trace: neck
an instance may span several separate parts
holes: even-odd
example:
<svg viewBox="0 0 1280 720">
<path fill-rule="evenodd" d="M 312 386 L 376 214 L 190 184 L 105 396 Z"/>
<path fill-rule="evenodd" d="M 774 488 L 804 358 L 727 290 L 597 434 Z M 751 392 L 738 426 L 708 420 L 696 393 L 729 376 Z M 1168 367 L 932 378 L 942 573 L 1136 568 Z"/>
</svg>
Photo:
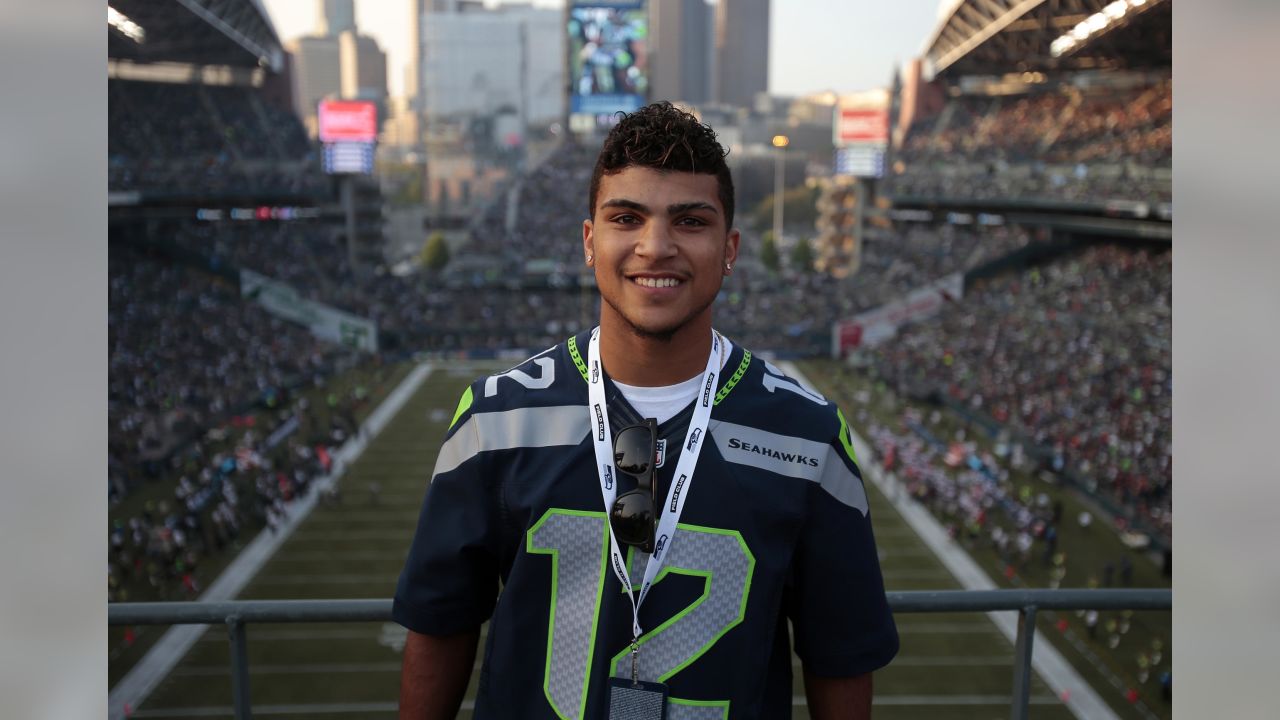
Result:
<svg viewBox="0 0 1280 720">
<path fill-rule="evenodd" d="M 601 360 L 610 377 L 624 384 L 645 387 L 659 387 L 679 383 L 701 373 L 705 368 L 711 348 L 711 321 L 709 311 L 704 318 L 687 323 L 668 338 L 656 338 L 639 334 L 624 322 L 609 322 L 602 316 L 600 336 Z"/>
</svg>

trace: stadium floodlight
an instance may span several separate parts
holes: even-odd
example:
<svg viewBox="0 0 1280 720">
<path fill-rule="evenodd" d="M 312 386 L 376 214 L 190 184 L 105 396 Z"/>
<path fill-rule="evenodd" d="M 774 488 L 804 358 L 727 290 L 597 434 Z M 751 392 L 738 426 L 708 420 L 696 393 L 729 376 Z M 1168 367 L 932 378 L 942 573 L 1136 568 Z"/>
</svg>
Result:
<svg viewBox="0 0 1280 720">
<path fill-rule="evenodd" d="M 1100 12 L 1092 15 L 1084 22 L 1091 34 L 1098 32 L 1106 28 L 1109 24 L 1109 20 L 1105 14 Z"/>
<path fill-rule="evenodd" d="M 136 43 L 141 44 L 145 42 L 146 36 L 145 30 L 137 23 L 124 14 L 108 5 L 107 10 L 107 18 L 109 26 L 113 27 Z"/>
<path fill-rule="evenodd" d="M 773 146 L 781 148 L 787 147 L 789 144 L 789 138 L 785 135 L 779 135 L 781 134 L 773 136 L 772 141 Z"/>
<path fill-rule="evenodd" d="M 1058 38 L 1052 42 L 1050 47 L 1053 57 L 1058 57 L 1074 47 L 1077 43 L 1076 39 L 1069 35 L 1065 35 Z"/>
<path fill-rule="evenodd" d="M 1126 0 L 1116 0 L 1102 9 L 1105 15 L 1113 20 L 1117 20 L 1121 18 L 1127 13 L 1128 7 Z"/>
</svg>

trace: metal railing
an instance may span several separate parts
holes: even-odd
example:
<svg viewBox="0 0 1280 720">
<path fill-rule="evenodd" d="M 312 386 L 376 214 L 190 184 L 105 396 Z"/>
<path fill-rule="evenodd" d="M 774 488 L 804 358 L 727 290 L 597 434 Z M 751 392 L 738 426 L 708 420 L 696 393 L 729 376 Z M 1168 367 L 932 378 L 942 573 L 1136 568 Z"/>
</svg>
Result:
<svg viewBox="0 0 1280 720">
<path fill-rule="evenodd" d="M 234 713 L 239 720 L 249 720 L 251 713 L 246 624 L 258 623 L 391 621 L 392 600 L 269 600 L 249 601 L 118 603 L 108 604 L 108 625 L 149 625 L 226 624 L 229 638 Z M 982 612 L 1016 611 L 1019 615 L 1015 648 L 1011 718 L 1025 720 L 1028 716 L 1032 670 L 1031 663 L 1036 615 L 1039 610 L 1171 610 L 1173 592 L 1168 589 L 1099 589 L 1095 590 L 1005 590 L 967 591 L 961 590 L 890 592 L 886 595 L 893 613 Z"/>
</svg>

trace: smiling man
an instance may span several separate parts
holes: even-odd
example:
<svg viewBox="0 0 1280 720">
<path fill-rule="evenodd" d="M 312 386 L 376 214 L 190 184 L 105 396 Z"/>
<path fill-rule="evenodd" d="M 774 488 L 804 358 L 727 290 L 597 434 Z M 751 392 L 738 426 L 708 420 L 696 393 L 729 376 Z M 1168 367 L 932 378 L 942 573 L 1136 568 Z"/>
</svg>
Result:
<svg viewBox="0 0 1280 720">
<path fill-rule="evenodd" d="M 475 718 L 790 718 L 793 698 L 792 645 L 801 662 L 809 713 L 812 718 L 868 718 L 871 705 L 871 673 L 890 662 L 899 644 L 886 602 L 863 485 L 845 419 L 836 406 L 713 330 L 713 303 L 738 254 L 732 179 L 712 129 L 667 103 L 656 103 L 623 118 L 606 139 L 594 170 L 582 243 L 585 263 L 593 269 L 602 299 L 599 327 L 554 346 L 509 371 L 478 380 L 465 391 L 441 450 L 394 602 L 394 618 L 409 630 L 402 672 L 401 718 L 454 718 L 471 675 L 482 624 L 489 622 L 475 703 Z"/>
</svg>

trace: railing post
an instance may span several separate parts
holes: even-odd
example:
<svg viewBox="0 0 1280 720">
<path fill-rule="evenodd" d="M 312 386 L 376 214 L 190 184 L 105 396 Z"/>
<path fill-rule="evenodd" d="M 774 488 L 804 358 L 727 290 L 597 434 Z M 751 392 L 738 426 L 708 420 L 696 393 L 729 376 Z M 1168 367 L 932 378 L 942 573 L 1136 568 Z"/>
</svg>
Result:
<svg viewBox="0 0 1280 720">
<path fill-rule="evenodd" d="M 227 617 L 226 621 L 230 644 L 230 658 L 232 675 L 233 707 L 237 720 L 251 720 L 251 706 L 246 635 L 245 626 L 240 615 L 234 614 Z"/>
<path fill-rule="evenodd" d="M 1027 720 L 1029 712 L 1029 700 L 1032 669 L 1031 662 L 1036 623 L 1035 622 L 1037 609 L 1035 605 L 1026 605 L 1020 611 L 1015 649 L 1013 691 L 1011 702 L 1012 716 L 1013 720 Z"/>
</svg>

